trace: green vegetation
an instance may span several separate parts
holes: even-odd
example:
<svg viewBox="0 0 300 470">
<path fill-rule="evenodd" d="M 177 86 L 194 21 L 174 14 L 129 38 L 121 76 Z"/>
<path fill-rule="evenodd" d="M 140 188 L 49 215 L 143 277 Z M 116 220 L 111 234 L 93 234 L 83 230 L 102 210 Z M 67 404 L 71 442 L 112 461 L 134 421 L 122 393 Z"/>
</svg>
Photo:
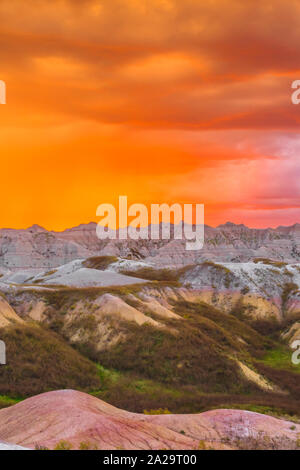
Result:
<svg viewBox="0 0 300 470">
<path fill-rule="evenodd" d="M 62 340 L 58 335 L 34 325 L 18 325 L 0 329 L 0 336 L 7 346 L 8 364 L 1 366 L 0 385 L 0 394 L 14 397 L 19 396 L 25 397 L 52 390 L 69 388 L 86 391 L 97 388 L 101 385 L 97 368 L 92 362 L 82 356 Z"/>
<path fill-rule="evenodd" d="M 225 314 L 205 304 L 195 304 L 187 302 L 175 303 L 175 311 L 185 319 L 178 328 L 178 321 L 170 321 L 168 325 L 179 331 L 176 335 L 147 326 L 139 327 L 131 326 L 131 331 L 127 339 L 116 345 L 107 352 L 101 353 L 101 365 L 99 369 L 103 386 L 101 391 L 95 391 L 94 395 L 119 407 L 137 412 L 166 409 L 178 413 L 193 413 L 221 407 L 237 407 L 277 415 L 300 416 L 299 395 L 299 374 L 294 372 L 286 346 L 260 334 L 244 322 L 229 314 Z M 262 391 L 254 384 L 247 382 L 237 369 L 235 359 L 239 359 L 268 379 L 287 393 L 271 393 Z"/>
<path fill-rule="evenodd" d="M 126 373 L 115 370 L 105 368 L 100 365 L 102 386 L 101 390 L 91 393 L 97 397 L 120 408 L 135 412 L 143 413 L 146 410 L 157 413 L 161 410 L 167 410 L 173 413 L 196 413 L 218 408 L 231 408 L 244 409 L 273 415 L 279 417 L 285 417 L 288 419 L 293 419 L 300 416 L 299 403 L 296 399 L 289 396 L 276 393 L 272 394 L 261 391 L 257 391 L 249 390 L 249 393 L 238 394 L 220 393 L 205 393 L 196 385 L 179 385 L 171 386 L 157 381 L 145 379 L 131 373 Z"/>
<path fill-rule="evenodd" d="M 63 440 L 62 440 L 58 442 L 54 449 L 55 450 L 60 450 L 58 451 L 65 450 L 72 450 L 72 446 L 73 447 L 71 443 L 67 441 Z"/>
<path fill-rule="evenodd" d="M 273 368 L 280 369 L 284 369 L 289 370 L 293 372 L 300 373 L 300 365 L 296 365 L 292 363 L 291 359 L 292 355 L 292 351 L 287 347 L 283 345 L 281 345 L 276 348 L 271 350 L 263 357 L 262 362 L 267 365 Z"/>
<path fill-rule="evenodd" d="M 98 448 L 97 444 L 92 444 L 92 443 L 88 441 L 84 441 L 80 443 L 79 450 L 98 450 Z"/>
<path fill-rule="evenodd" d="M 284 414 L 284 410 L 281 409 L 277 409 L 269 405 L 258 405 L 246 403 L 242 404 L 229 403 L 225 403 L 220 407 L 223 408 L 229 408 L 234 409 L 245 410 L 263 414 L 267 414 L 272 415 L 276 417 L 282 417 Z"/>
<path fill-rule="evenodd" d="M 9 396 L 5 395 L 0 395 L 0 409 L 3 408 L 11 406 L 18 403 L 18 402 L 22 401 L 22 398 L 13 398 Z"/>
<path fill-rule="evenodd" d="M 101 365 L 97 365 L 101 381 L 101 390 L 94 390 L 91 394 L 118 407 L 128 410 L 142 412 L 146 409 L 159 409 L 162 402 L 165 410 L 170 402 L 175 410 L 177 406 L 180 406 L 181 400 L 183 403 L 186 394 L 192 406 L 193 394 L 191 390 L 184 390 L 180 388 L 176 388 L 151 380 L 143 378 L 134 374 L 127 373 L 112 369 L 105 368 Z"/>
<path fill-rule="evenodd" d="M 249 390 L 249 384 L 239 373 L 235 357 L 250 359 L 252 354 L 259 359 L 266 349 L 271 347 L 271 343 L 249 327 L 231 315 L 225 315 L 212 307 L 205 304 L 194 305 L 186 302 L 175 305 L 175 311 L 186 319 L 178 324 L 178 320 L 167 321 L 168 326 L 173 330 L 159 330 L 149 325 L 138 326 L 134 324 L 127 325 L 128 330 L 126 339 L 99 355 L 99 360 L 105 367 L 135 374 L 141 377 L 174 387 L 186 385 L 197 386 L 203 393 L 243 393 Z"/>
<path fill-rule="evenodd" d="M 67 339 L 36 325 L 19 325 L 0 330 L 0 338 L 7 342 L 9 363 L 1 367 L 0 386 L 0 406 L 8 406 L 25 397 L 53 389 L 70 388 L 91 392 L 95 396 L 120 408 L 135 412 L 157 413 L 166 410 L 173 413 L 195 413 L 214 408 L 233 407 L 283 416 L 300 417 L 300 392 L 299 367 L 291 364 L 291 353 L 280 339 L 280 333 L 285 326 L 274 320 L 264 324 L 263 320 L 254 322 L 234 312 L 226 314 L 206 303 L 174 302 L 174 311 L 183 318 L 179 320 L 163 319 L 166 328 L 158 329 L 148 325 L 139 326 L 132 322 L 118 321 L 114 326 L 122 334 L 119 342 L 100 352 L 92 341 L 88 344 L 82 343 L 72 347 L 66 343 Z M 62 289 L 55 292 L 44 292 L 40 294 L 51 308 L 49 318 L 53 312 L 58 332 L 63 330 L 65 312 L 73 309 L 79 300 L 86 302 L 107 291 L 121 296 L 139 292 L 141 285 L 105 289 Z M 273 393 L 263 391 L 255 384 L 247 381 L 237 364 L 238 359 L 274 384 L 281 390 Z M 81 316 L 77 311 L 74 325 L 75 332 L 83 328 L 86 336 L 92 338 L 98 321 L 91 311 Z M 159 281 L 159 286 L 171 281 Z"/>
<path fill-rule="evenodd" d="M 164 408 L 158 408 L 160 409 L 144 410 L 144 414 L 149 415 L 158 415 L 167 414 L 171 414 L 171 413 L 168 409 Z"/>
</svg>

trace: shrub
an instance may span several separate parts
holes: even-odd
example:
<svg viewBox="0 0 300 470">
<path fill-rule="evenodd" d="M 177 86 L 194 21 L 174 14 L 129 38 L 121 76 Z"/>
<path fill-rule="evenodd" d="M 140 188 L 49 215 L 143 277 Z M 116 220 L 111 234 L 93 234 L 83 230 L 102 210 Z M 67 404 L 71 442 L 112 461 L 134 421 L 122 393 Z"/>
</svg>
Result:
<svg viewBox="0 0 300 470">
<path fill-rule="evenodd" d="M 67 441 L 62 440 L 58 442 L 54 449 L 55 450 L 60 450 L 58 451 L 65 450 L 71 450 L 73 446 L 72 445 L 71 443 Z"/>
<path fill-rule="evenodd" d="M 88 441 L 86 442 L 84 441 L 80 443 L 79 450 L 97 450 L 98 448 L 97 444 L 93 444 Z"/>
<path fill-rule="evenodd" d="M 143 413 L 147 415 L 156 415 L 171 414 L 171 413 L 168 409 L 164 408 L 160 408 L 158 409 L 144 410 L 144 412 Z"/>
</svg>

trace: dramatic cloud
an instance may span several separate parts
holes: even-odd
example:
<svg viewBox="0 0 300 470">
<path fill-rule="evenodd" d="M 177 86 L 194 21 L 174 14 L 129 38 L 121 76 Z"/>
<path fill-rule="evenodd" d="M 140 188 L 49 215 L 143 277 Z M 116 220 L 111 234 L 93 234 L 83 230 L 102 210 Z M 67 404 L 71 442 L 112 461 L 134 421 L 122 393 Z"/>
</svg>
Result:
<svg viewBox="0 0 300 470">
<path fill-rule="evenodd" d="M 36 223 L 59 229 L 95 218 L 96 206 L 102 202 L 114 202 L 119 194 L 126 194 L 134 202 L 197 201 L 206 203 L 206 223 L 216 224 L 228 219 L 257 226 L 274 225 L 299 221 L 299 143 L 300 107 L 291 104 L 291 82 L 300 78 L 298 46 L 300 42 L 300 1 L 266 0 L 224 0 L 200 2 L 196 0 L 71 0 L 3 0 L 0 4 L 0 48 L 1 79 L 7 82 L 7 106 L 0 106 L 0 148 L 3 174 L 8 174 L 1 189 L 10 195 L 1 211 L 0 225 L 16 227 Z"/>
</svg>

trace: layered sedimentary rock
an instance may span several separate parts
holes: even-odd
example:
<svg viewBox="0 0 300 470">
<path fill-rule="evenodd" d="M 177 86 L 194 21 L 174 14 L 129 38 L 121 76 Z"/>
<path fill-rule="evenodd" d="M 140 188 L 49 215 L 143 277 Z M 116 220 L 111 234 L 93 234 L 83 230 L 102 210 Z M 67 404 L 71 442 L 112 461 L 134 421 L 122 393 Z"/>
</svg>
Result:
<svg viewBox="0 0 300 470">
<path fill-rule="evenodd" d="M 129 291 L 122 300 L 109 296 L 106 305 L 112 305 L 116 311 L 122 303 L 122 313 L 125 308 L 124 303 L 128 302 L 131 310 L 135 309 L 142 312 L 148 311 L 158 316 L 176 318 L 171 306 L 172 301 L 204 302 L 227 312 L 242 313 L 257 319 L 267 319 L 281 321 L 287 318 L 293 318 L 298 319 L 300 312 L 300 263 L 290 264 L 261 259 L 254 262 L 225 263 L 206 261 L 188 267 L 177 277 L 183 287 L 168 287 L 153 283 L 138 277 L 142 267 L 153 272 L 153 266 L 144 262 L 130 261 L 119 258 L 115 258 L 103 269 L 86 268 L 87 260 L 76 260 L 51 270 L 46 270 L 32 275 L 32 272 L 22 271 L 3 275 L 0 281 L 0 289 L 13 298 L 14 292 L 36 290 L 54 289 L 64 287 L 80 288 L 95 287 L 129 286 Z M 31 305 L 33 319 L 38 319 L 41 314 L 41 308 Z M 130 285 L 141 286 L 137 295 L 130 294 Z M 159 270 L 154 270 L 154 274 L 159 274 Z M 121 273 L 130 272 L 130 276 Z"/>
<path fill-rule="evenodd" d="M 290 227 L 279 227 L 275 229 L 250 229 L 245 226 L 228 223 L 215 228 L 205 226 L 205 240 L 204 249 L 197 251 L 185 251 L 185 240 L 104 240 L 98 240 L 96 233 L 96 223 L 92 223 L 68 229 L 62 232 L 50 232 L 38 226 L 33 226 L 25 230 L 0 229 L 0 268 L 14 270 L 36 268 L 51 268 L 61 265 L 78 258 L 85 258 L 97 255 L 114 255 L 125 258 L 143 259 L 158 266 L 178 266 L 196 263 L 207 259 L 225 262 L 238 262 L 252 260 L 257 257 L 261 257 L 292 262 L 300 261 L 300 224 L 296 224 Z M 171 237 L 174 232 L 173 226 L 171 226 Z"/>
<path fill-rule="evenodd" d="M 0 437 L 10 442 L 31 448 L 46 447 L 51 449 L 62 446 L 74 449 L 86 448 L 93 449 L 200 449 L 207 448 L 218 449 L 227 448 L 256 447 L 296 448 L 300 425 L 257 413 L 239 410 L 215 410 L 199 414 L 185 415 L 147 415 L 132 413 L 116 408 L 92 396 L 70 390 L 62 390 L 35 396 L 9 408 L 0 410 Z"/>
</svg>

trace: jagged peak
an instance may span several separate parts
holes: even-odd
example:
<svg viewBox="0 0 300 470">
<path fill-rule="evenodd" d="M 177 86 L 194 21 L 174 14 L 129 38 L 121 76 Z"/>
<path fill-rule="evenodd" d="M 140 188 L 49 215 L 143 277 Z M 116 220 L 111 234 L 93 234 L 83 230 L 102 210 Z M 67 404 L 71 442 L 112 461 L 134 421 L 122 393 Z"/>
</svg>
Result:
<svg viewBox="0 0 300 470">
<path fill-rule="evenodd" d="M 83 230 L 89 230 L 96 229 L 97 223 L 92 221 L 88 223 L 83 223 L 73 227 L 71 227 L 61 231 L 57 231 L 56 233 L 60 233 L 67 232 Z"/>
<path fill-rule="evenodd" d="M 27 230 L 31 232 L 46 232 L 47 230 L 41 226 L 37 224 L 33 224 L 33 225 L 27 228 L 26 230 Z"/>
<path fill-rule="evenodd" d="M 226 223 L 218 225 L 217 228 L 242 228 L 249 229 L 246 225 L 242 224 L 236 224 L 232 222 L 228 221 Z"/>
</svg>

